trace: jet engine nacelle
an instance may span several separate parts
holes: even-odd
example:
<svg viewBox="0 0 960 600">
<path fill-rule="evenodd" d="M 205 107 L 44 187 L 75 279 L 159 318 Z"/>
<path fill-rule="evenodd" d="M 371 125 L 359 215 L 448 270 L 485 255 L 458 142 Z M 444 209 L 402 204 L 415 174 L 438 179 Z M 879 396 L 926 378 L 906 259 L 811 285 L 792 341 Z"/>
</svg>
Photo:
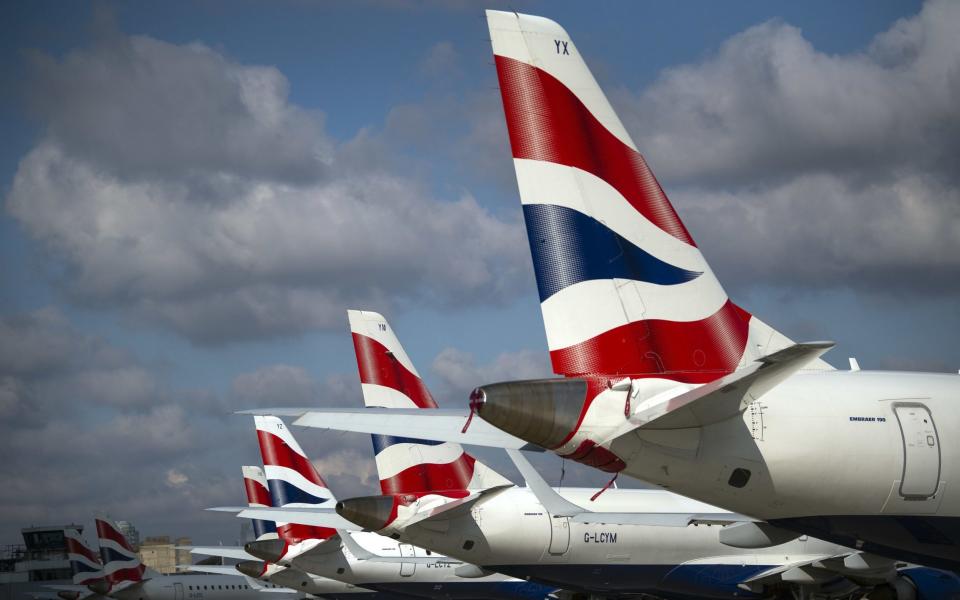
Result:
<svg viewBox="0 0 960 600">
<path fill-rule="evenodd" d="M 587 392 L 587 381 L 579 378 L 565 378 L 506 382 L 485 385 L 474 390 L 470 398 L 470 406 L 480 417 L 495 426 L 522 439 L 545 448 L 554 448 L 562 444 L 577 427 Z"/>
<path fill-rule="evenodd" d="M 358 497 L 339 501 L 336 506 L 336 513 L 366 530 L 373 531 L 379 531 L 395 521 L 400 507 L 410 506 L 418 501 L 415 495 L 408 494 L 400 494 L 396 495 L 385 495 Z"/>
<path fill-rule="evenodd" d="M 278 539 L 266 539 L 250 542 L 244 545 L 244 550 L 250 555 L 270 563 L 276 563 L 285 555 L 288 545 L 284 540 Z"/>
</svg>

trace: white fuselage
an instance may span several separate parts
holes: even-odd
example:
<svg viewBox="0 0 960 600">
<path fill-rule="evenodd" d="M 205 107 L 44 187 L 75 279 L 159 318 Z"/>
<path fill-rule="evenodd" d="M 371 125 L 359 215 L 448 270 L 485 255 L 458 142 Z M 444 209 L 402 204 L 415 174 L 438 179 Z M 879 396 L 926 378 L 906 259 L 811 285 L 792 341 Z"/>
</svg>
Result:
<svg viewBox="0 0 960 600">
<path fill-rule="evenodd" d="M 181 575 L 165 575 L 155 576 L 108 595 L 119 600 L 254 600 L 263 598 L 259 591 L 250 586 L 241 576 L 205 574 L 183 574 Z M 280 595 L 284 598 L 303 598 L 303 593 L 290 590 L 289 594 Z M 263 584 L 271 588 L 280 587 L 273 584 Z"/>
<path fill-rule="evenodd" d="M 359 599 L 373 596 L 376 592 L 358 586 L 328 578 L 316 576 L 293 568 L 286 568 L 269 577 L 269 581 L 274 584 L 297 591 L 320 597 L 328 598 L 355 597 Z"/>
<path fill-rule="evenodd" d="M 720 525 L 699 524 L 684 527 L 579 523 L 567 517 L 552 517 L 529 488 L 511 488 L 495 494 L 449 520 L 430 520 L 394 530 L 404 540 L 467 562 L 522 578 L 529 577 L 558 587 L 596 593 L 683 592 L 706 597 L 736 597 L 744 594 L 735 584 L 773 566 L 850 552 L 841 546 L 806 537 L 760 551 L 728 547 L 719 542 Z M 661 490 L 610 489 L 593 502 L 589 499 L 597 490 L 581 489 L 558 490 L 567 500 L 597 512 L 685 513 L 717 513 L 719 509 Z M 712 586 L 710 571 L 722 572 L 732 581 Z M 691 576 L 685 567 L 697 572 L 704 588 L 692 589 Z"/>
<path fill-rule="evenodd" d="M 700 428 L 661 430 L 638 429 L 615 439 L 608 448 L 627 464 L 624 473 L 699 500 L 808 534 L 912 562 L 947 568 L 960 567 L 957 543 L 960 539 L 960 492 L 951 489 L 950 480 L 960 464 L 960 375 L 853 371 L 799 373 L 775 387 L 734 418 Z M 622 397 L 592 405 L 576 435 L 564 447 L 574 447 L 585 439 L 602 440 L 625 423 Z"/>
<path fill-rule="evenodd" d="M 366 550 L 379 556 L 397 559 L 393 562 L 370 560 L 360 560 L 345 546 L 333 551 L 324 548 L 302 554 L 292 560 L 292 566 L 308 573 L 383 592 L 433 598 L 516 598 L 545 597 L 551 590 L 544 589 L 539 595 L 532 585 L 498 573 L 476 578 L 465 578 L 457 575 L 456 570 L 462 564 L 426 550 L 370 532 L 355 532 L 350 534 L 356 542 Z M 403 562 L 403 558 L 431 559 L 425 562 Z"/>
</svg>

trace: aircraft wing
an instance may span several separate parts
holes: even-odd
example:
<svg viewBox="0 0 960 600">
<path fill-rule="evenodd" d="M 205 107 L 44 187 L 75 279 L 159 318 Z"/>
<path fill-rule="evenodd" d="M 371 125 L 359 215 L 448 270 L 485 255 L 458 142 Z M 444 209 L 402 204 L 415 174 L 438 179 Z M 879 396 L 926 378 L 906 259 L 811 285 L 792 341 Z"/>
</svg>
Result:
<svg viewBox="0 0 960 600">
<path fill-rule="evenodd" d="M 294 425 L 330 430 L 394 436 L 499 448 L 509 448 L 539 451 L 543 450 L 503 431 L 478 418 L 472 419 L 467 430 L 462 431 L 471 413 L 465 409 L 411 409 L 371 408 L 352 409 L 275 409 L 271 408 L 242 411 L 237 414 L 267 414 L 298 417 Z"/>
<path fill-rule="evenodd" d="M 890 581 L 897 574 L 897 562 L 891 559 L 853 550 L 849 552 L 833 555 L 824 555 L 809 557 L 777 566 L 757 574 L 741 583 L 740 587 L 747 589 L 762 585 L 783 581 L 788 583 L 803 584 L 835 577 L 848 577 L 860 583 L 875 584 Z"/>
<path fill-rule="evenodd" d="M 646 525 L 668 527 L 686 527 L 692 524 L 718 524 L 722 525 L 739 522 L 755 520 L 748 517 L 734 513 L 626 513 L 585 511 L 573 516 L 571 521 L 590 524 Z"/>
<path fill-rule="evenodd" d="M 747 517 L 734 513 L 720 511 L 716 512 L 689 513 L 599 512 L 591 511 L 567 500 L 546 482 L 533 465 L 517 450 L 506 450 L 509 456 L 523 477 L 527 485 L 550 514 L 554 516 L 570 517 L 573 522 L 604 524 L 645 525 L 673 527 L 685 527 L 693 523 L 708 523 L 723 524 L 754 520 Z"/>
</svg>

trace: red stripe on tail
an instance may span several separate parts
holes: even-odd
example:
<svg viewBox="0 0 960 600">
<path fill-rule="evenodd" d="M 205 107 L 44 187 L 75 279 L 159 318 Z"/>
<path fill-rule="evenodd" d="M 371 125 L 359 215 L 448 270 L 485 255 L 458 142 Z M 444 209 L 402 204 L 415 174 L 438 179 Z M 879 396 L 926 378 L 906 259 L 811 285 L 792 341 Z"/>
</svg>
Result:
<svg viewBox="0 0 960 600">
<path fill-rule="evenodd" d="M 269 507 L 272 503 L 268 489 L 254 479 L 244 477 L 244 482 L 248 503 L 253 504 L 257 504 Z"/>
<path fill-rule="evenodd" d="M 600 178 L 619 191 L 636 210 L 661 229 L 690 245 L 695 244 L 641 155 L 608 131 L 567 87 L 547 72 L 520 61 L 497 55 L 495 59 L 514 158 L 538 160 L 579 168 Z"/>
<path fill-rule="evenodd" d="M 426 463 L 417 464 L 381 481 L 381 490 L 384 495 L 412 494 L 416 495 L 433 494 L 450 496 L 452 491 L 456 497 L 459 492 L 466 490 L 473 476 L 474 470 L 475 458 L 465 453 L 453 462 L 444 464 Z"/>
<path fill-rule="evenodd" d="M 96 527 L 99 539 L 108 539 L 115 542 L 123 548 L 133 554 L 135 554 L 133 550 L 124 536 L 115 526 L 108 522 L 97 518 L 96 523 Z"/>
<path fill-rule="evenodd" d="M 280 438 L 266 431 L 256 430 L 263 460 L 265 465 L 277 466 L 290 468 L 304 476 L 308 480 L 324 488 L 328 487 L 309 460 L 292 449 Z M 267 507 L 272 503 L 266 502 Z"/>
<path fill-rule="evenodd" d="M 393 357 L 385 346 L 376 340 L 357 333 L 352 334 L 360 377 L 362 383 L 381 385 L 398 391 L 409 397 L 420 408 L 437 408 L 437 405 L 424 383 L 419 377 L 408 370 L 400 361 Z"/>
<path fill-rule="evenodd" d="M 750 314 L 728 300 L 714 315 L 700 321 L 678 322 L 654 319 L 632 322 L 608 331 L 588 340 L 550 353 L 554 371 L 569 376 L 596 374 L 635 376 L 657 376 L 688 383 L 705 383 L 735 371 L 742 357 L 747 343 Z"/>
</svg>

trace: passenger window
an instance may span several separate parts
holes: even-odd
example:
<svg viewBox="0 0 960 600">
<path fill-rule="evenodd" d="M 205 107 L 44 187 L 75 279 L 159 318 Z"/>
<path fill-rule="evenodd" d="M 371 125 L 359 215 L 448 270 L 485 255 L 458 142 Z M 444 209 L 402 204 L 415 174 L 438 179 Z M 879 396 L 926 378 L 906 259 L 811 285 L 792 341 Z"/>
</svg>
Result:
<svg viewBox="0 0 960 600">
<path fill-rule="evenodd" d="M 472 549 L 474 546 L 474 541 L 472 540 L 468 540 L 466 541 L 465 541 L 462 547 L 463 549 L 468 551 Z"/>
</svg>

